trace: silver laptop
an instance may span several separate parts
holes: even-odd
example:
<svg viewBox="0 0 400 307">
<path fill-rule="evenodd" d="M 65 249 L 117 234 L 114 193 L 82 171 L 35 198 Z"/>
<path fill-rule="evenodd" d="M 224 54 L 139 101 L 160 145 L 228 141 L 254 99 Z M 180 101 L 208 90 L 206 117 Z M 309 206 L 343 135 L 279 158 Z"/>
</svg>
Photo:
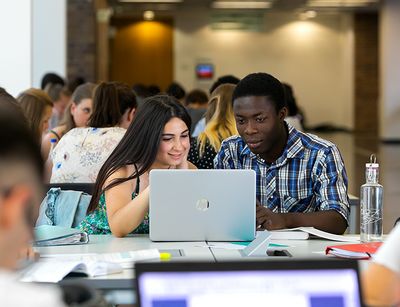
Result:
<svg viewBox="0 0 400 307">
<path fill-rule="evenodd" d="M 149 208 L 150 220 L 150 239 L 154 241 L 252 241 L 255 236 L 255 229 L 256 179 L 254 170 L 151 170 L 150 175 L 150 204 Z"/>
</svg>

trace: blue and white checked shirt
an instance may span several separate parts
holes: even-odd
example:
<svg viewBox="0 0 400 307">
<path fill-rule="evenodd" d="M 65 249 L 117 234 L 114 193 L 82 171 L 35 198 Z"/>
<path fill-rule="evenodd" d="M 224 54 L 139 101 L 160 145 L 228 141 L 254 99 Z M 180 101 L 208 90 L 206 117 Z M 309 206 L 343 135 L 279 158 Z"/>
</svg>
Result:
<svg viewBox="0 0 400 307">
<path fill-rule="evenodd" d="M 267 164 L 263 159 L 251 152 L 241 136 L 233 136 L 223 141 L 221 148 L 214 160 L 214 169 L 253 169 L 256 173 L 256 195 L 261 204 L 276 212 L 309 212 L 327 210 L 334 210 L 339 212 L 347 222 L 350 210 L 347 192 L 347 185 L 348 181 L 343 160 L 337 147 L 332 143 L 313 135 L 300 132 L 288 125 L 289 132 L 287 144 L 282 155 L 273 164 Z"/>
</svg>

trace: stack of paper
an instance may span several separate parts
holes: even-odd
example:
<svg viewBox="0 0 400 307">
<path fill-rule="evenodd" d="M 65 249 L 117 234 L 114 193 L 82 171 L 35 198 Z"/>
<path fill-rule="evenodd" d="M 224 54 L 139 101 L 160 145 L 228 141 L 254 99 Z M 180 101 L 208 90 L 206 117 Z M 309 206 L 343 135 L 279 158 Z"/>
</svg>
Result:
<svg viewBox="0 0 400 307">
<path fill-rule="evenodd" d="M 74 273 L 83 274 L 91 277 L 118 273 L 122 272 L 124 268 L 132 268 L 135 262 L 147 260 L 160 260 L 160 252 L 156 249 L 149 249 L 147 250 L 130 251 L 117 253 L 97 254 L 61 254 L 41 255 L 39 262 L 35 263 L 30 267 L 21 273 L 21 281 L 53 282 L 57 282 L 61 280 L 70 273 Z"/>
<path fill-rule="evenodd" d="M 357 237 L 338 235 L 319 230 L 313 227 L 298 227 L 296 228 L 284 229 L 280 230 L 270 231 L 272 240 L 294 240 L 309 239 L 310 235 L 316 237 L 334 241 L 347 242 L 359 242 L 359 238 Z"/>
</svg>

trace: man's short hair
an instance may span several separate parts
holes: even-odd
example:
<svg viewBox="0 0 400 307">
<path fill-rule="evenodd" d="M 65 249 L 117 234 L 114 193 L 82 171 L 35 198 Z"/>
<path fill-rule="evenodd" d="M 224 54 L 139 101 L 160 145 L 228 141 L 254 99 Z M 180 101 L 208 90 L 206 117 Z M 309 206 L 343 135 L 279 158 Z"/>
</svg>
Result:
<svg viewBox="0 0 400 307">
<path fill-rule="evenodd" d="M 236 87 L 233 94 L 232 100 L 233 102 L 237 99 L 242 97 L 257 96 L 263 96 L 267 98 L 274 103 L 277 112 L 278 111 L 285 107 L 285 96 L 284 89 L 280 81 L 271 75 L 266 73 L 259 73 L 253 73 L 248 75 L 239 82 Z"/>
<path fill-rule="evenodd" d="M 11 101 L 5 99 L 6 95 L 0 95 L 0 162 L 7 163 L 13 161 L 22 165 L 25 163 L 31 165 L 41 178 L 43 175 L 43 160 L 40 151 L 40 147 L 26 123 L 25 118 L 19 107 Z"/>
</svg>

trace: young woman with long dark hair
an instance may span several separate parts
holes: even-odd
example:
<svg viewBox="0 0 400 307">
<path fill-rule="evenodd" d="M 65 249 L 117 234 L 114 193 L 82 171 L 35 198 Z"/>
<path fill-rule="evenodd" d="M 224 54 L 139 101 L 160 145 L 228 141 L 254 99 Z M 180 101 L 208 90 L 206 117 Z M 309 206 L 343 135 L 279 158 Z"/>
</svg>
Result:
<svg viewBox="0 0 400 307">
<path fill-rule="evenodd" d="M 130 233 L 148 233 L 149 185 L 149 171 L 155 169 L 183 168 L 181 169 L 196 168 L 187 160 L 190 144 L 190 132 L 191 120 L 184 106 L 173 97 L 165 95 L 159 95 L 147 98 L 138 109 L 134 119 L 123 138 L 104 164 L 99 173 L 97 178 L 93 195 L 88 210 L 88 214 L 85 220 L 80 224 L 80 228 L 91 234 L 107 234 L 112 233 L 116 236 L 122 237 Z"/>
</svg>

